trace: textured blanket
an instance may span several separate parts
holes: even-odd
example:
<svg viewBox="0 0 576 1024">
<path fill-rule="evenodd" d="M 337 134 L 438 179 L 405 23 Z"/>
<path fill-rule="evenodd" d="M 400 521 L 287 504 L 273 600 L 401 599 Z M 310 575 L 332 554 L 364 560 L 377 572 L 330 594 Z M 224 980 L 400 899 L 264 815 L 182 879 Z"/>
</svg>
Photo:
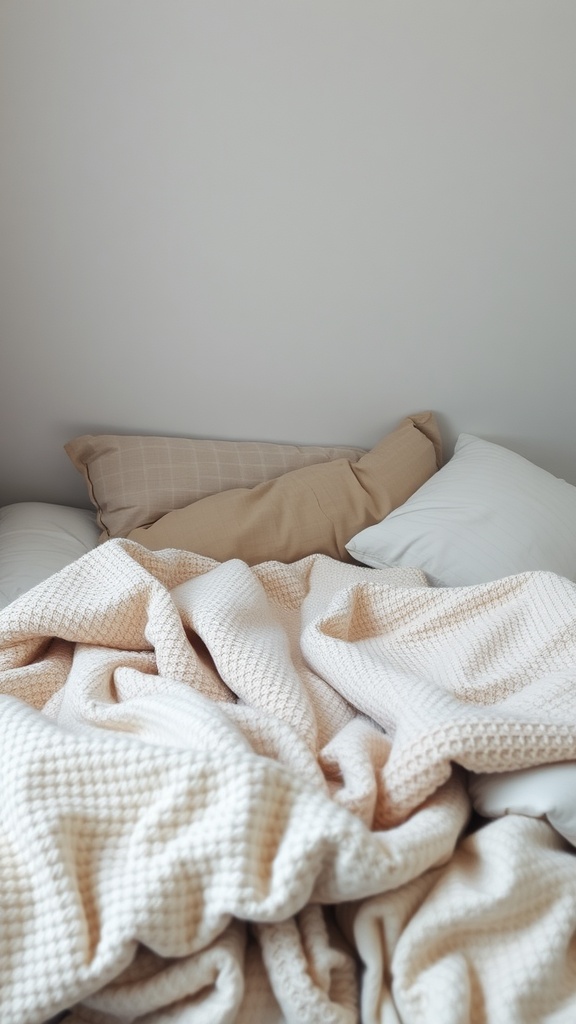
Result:
<svg viewBox="0 0 576 1024">
<path fill-rule="evenodd" d="M 153 553 L 128 540 L 106 542 L 0 612 L 0 1019 L 3 1024 L 38 1024 L 64 1008 L 73 1008 L 67 1023 L 306 1024 L 511 1024 L 576 1021 L 576 856 L 546 823 L 517 816 L 471 829 L 465 772 L 512 769 L 576 756 L 576 586 L 553 574 L 531 573 L 486 585 L 452 590 L 431 589 L 417 570 L 368 570 L 315 555 L 292 565 L 270 562 L 253 568 L 174 551 Z"/>
</svg>

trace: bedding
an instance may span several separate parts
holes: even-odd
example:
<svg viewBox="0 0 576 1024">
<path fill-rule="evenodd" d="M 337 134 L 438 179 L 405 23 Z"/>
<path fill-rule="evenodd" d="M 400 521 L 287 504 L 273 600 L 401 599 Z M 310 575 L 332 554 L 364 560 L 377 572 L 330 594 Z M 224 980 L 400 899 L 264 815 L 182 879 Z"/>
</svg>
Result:
<svg viewBox="0 0 576 1024">
<path fill-rule="evenodd" d="M 556 477 L 508 449 L 468 434 L 460 434 L 453 456 L 437 475 L 427 481 L 402 505 L 381 521 L 358 532 L 346 545 L 347 551 L 361 563 L 377 567 L 400 565 L 414 565 L 426 572 L 430 582 L 442 586 L 466 586 L 532 570 L 553 571 L 576 580 L 576 487 Z"/>
<path fill-rule="evenodd" d="M 22 502 L 0 507 L 0 608 L 85 553 L 97 544 L 99 535 L 95 514 L 87 510 L 41 502 Z"/>
<path fill-rule="evenodd" d="M 154 528 L 138 535 L 139 542 L 154 548 L 176 545 L 199 550 L 200 537 L 204 542 L 201 551 L 217 558 L 229 557 L 219 542 L 231 538 L 230 521 L 235 520 L 235 553 L 254 561 L 265 560 L 271 543 L 275 559 L 292 560 L 316 550 L 349 558 L 343 544 L 354 531 L 378 519 L 422 484 L 442 463 L 441 437 L 434 413 L 424 412 L 407 418 L 369 454 L 362 449 L 172 438 L 105 435 L 84 435 L 69 442 L 64 448 L 74 464 L 83 474 L 105 538 L 130 535 L 140 528 Z M 364 496 L 363 481 L 368 481 L 369 492 Z M 273 531 L 267 521 L 271 518 L 277 523 Z M 303 545 L 297 546 L 298 533 L 302 534 Z M 215 497 L 225 491 L 227 498 Z"/>
<path fill-rule="evenodd" d="M 422 483 L 437 472 L 441 459 L 441 442 L 434 414 L 424 413 L 406 419 L 371 450 L 357 460 L 337 459 L 323 464 L 303 467 L 251 488 L 232 489 L 212 495 L 169 513 L 154 523 L 131 531 L 128 537 L 154 550 L 170 547 L 194 551 L 222 561 L 238 556 L 251 565 L 272 559 L 293 562 L 312 553 L 321 553 L 346 561 L 351 561 L 345 542 L 361 527 L 376 522 L 406 500 Z"/>
<path fill-rule="evenodd" d="M 7 1024 L 50 1024 L 64 1013 L 67 1024 L 165 1024 L 169 1021 L 367 1024 L 567 1024 L 576 1019 L 576 856 L 576 810 L 572 782 L 576 768 L 576 584 L 547 563 L 460 586 L 433 575 L 428 564 L 368 568 L 345 547 L 355 500 L 345 488 L 328 530 L 339 538 L 333 553 L 314 550 L 323 540 L 314 530 L 292 551 L 278 527 L 252 556 L 243 547 L 247 533 L 234 465 L 225 477 L 226 452 L 219 452 L 217 498 L 229 512 L 215 528 L 216 541 L 232 528 L 242 558 L 191 551 L 138 540 L 173 526 L 175 506 L 128 538 L 107 540 L 94 513 L 33 503 L 0 509 L 0 588 L 9 602 L 0 615 L 0 759 L 3 799 L 0 848 L 0 1019 Z M 368 492 L 374 474 L 391 506 L 411 520 L 414 500 L 433 484 L 441 484 L 430 527 L 434 538 L 448 489 L 464 519 L 470 490 L 483 478 L 491 497 L 479 542 L 490 553 L 513 504 L 518 511 L 522 473 L 555 515 L 568 493 L 520 457 L 465 434 L 444 469 L 437 423 L 432 413 L 407 419 L 371 452 L 323 450 L 325 462 L 288 470 L 281 488 L 275 475 L 251 478 L 254 505 L 275 519 L 298 491 L 298 477 L 320 473 L 319 495 L 352 476 Z M 152 484 L 160 450 L 150 438 L 128 471 L 126 487 Z M 477 570 L 477 536 L 468 522 L 457 539 L 466 574 Z M 209 483 L 196 450 L 186 471 L 200 494 Z M 113 434 L 92 441 L 120 465 Z M 121 489 L 116 478 L 108 492 L 114 517 Z M 252 458 L 248 441 L 231 458 Z M 147 498 L 126 511 L 141 518 Z M 191 506 L 211 506 L 206 493 Z"/>
<path fill-rule="evenodd" d="M 67 443 L 64 448 L 74 466 L 81 472 L 87 485 L 89 496 L 96 508 L 98 522 L 105 538 L 127 535 L 132 529 L 155 521 L 167 513 L 211 494 L 238 487 L 251 487 L 297 468 L 343 458 L 354 461 L 364 454 L 364 449 L 351 446 L 302 446 L 250 441 L 228 441 L 174 437 L 106 434 L 80 436 Z"/>
<path fill-rule="evenodd" d="M 576 757 L 576 705 L 573 682 L 576 640 L 576 584 L 552 573 L 535 572 L 469 588 L 430 588 L 419 569 L 368 569 L 316 554 L 292 564 L 224 562 L 177 550 L 151 552 L 131 540 L 114 539 L 95 548 L 0 611 L 0 766 L 4 798 L 0 850 L 5 916 L 0 941 L 0 987 L 3 1024 L 32 1024 L 71 1006 L 69 1023 L 134 1021 L 410 1021 L 567 1021 L 575 1019 L 576 858 L 548 823 L 513 814 L 466 834 L 470 811 L 464 771 L 511 770 Z"/>
<path fill-rule="evenodd" d="M 554 764 L 545 764 L 521 771 L 503 772 L 499 774 L 488 773 L 472 774 L 469 780 L 469 792 L 475 809 L 485 818 L 496 818 L 511 814 L 520 814 L 535 818 L 545 819 L 574 846 L 576 846 L 576 761 Z"/>
</svg>

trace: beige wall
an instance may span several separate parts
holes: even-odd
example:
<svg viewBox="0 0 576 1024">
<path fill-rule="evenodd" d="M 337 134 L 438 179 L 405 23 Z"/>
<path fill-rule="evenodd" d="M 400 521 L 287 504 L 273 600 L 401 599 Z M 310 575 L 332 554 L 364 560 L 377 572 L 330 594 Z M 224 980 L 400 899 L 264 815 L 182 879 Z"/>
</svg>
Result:
<svg viewBox="0 0 576 1024">
<path fill-rule="evenodd" d="M 84 503 L 83 486 L 61 449 L 77 433 L 102 430 L 371 445 L 405 413 L 431 407 L 438 411 L 449 444 L 461 429 L 503 442 L 576 483 L 575 370 L 576 3 L 567 0 L 169 0 L 4 0 L 0 6 L 0 417 L 0 503 L 24 498 Z"/>
</svg>

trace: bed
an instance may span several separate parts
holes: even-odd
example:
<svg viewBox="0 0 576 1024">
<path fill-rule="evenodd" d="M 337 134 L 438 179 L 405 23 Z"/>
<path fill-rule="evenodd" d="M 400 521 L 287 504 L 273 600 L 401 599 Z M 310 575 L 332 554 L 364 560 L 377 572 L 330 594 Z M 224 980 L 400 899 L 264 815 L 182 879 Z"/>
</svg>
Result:
<svg viewBox="0 0 576 1024">
<path fill-rule="evenodd" d="M 501 446 L 464 433 L 445 464 L 435 415 L 427 412 L 407 417 L 371 450 L 87 434 L 67 444 L 67 453 L 84 477 L 95 512 L 29 502 L 0 509 L 0 754 L 2 777 L 0 997 L 1 1024 L 172 1022 L 295 1024 L 511 1024 L 576 1021 L 576 540 L 576 488 Z"/>
</svg>

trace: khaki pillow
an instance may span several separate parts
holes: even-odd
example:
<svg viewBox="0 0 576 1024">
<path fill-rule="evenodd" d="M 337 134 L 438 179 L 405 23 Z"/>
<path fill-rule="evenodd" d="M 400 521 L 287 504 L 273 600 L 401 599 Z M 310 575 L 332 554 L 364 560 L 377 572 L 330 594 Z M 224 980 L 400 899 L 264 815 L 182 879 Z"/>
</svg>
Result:
<svg viewBox="0 0 576 1024">
<path fill-rule="evenodd" d="M 103 538 L 125 536 L 136 527 L 154 522 L 167 513 L 217 492 L 240 487 L 251 487 L 297 468 L 340 458 L 356 461 L 366 450 L 354 447 L 302 446 L 262 442 L 226 441 L 155 436 L 83 435 L 65 444 L 65 450 L 75 466 L 85 477 L 90 498 L 97 510 L 97 521 L 103 533 Z"/>
<path fill-rule="evenodd" d="M 303 467 L 249 489 L 239 488 L 212 495 L 164 516 L 152 525 L 132 530 L 128 537 L 151 549 L 176 548 L 193 551 L 221 561 L 237 557 L 251 565 L 270 560 L 292 562 L 312 553 L 319 552 L 344 561 L 353 561 L 344 545 L 360 530 L 381 520 L 405 501 L 436 472 L 442 462 L 440 436 L 434 415 L 429 412 L 406 418 L 399 427 L 358 460 L 340 459 L 321 465 Z"/>
</svg>

